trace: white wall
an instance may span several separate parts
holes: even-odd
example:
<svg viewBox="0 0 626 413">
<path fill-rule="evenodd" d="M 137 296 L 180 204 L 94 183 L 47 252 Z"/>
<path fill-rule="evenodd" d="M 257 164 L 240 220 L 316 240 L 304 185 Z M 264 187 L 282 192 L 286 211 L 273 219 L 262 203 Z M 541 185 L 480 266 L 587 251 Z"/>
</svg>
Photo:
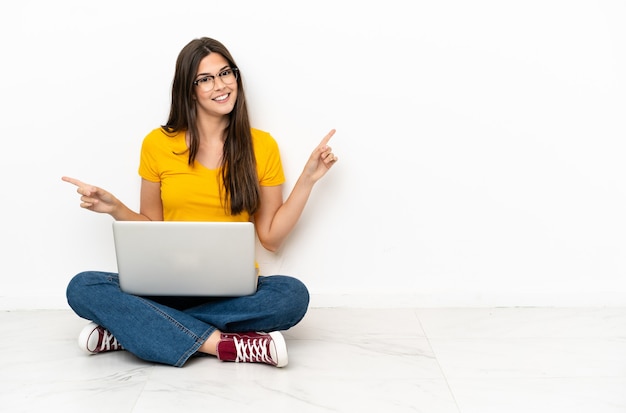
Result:
<svg viewBox="0 0 626 413">
<path fill-rule="evenodd" d="M 110 190 L 132 207 L 138 207 L 138 153 L 144 134 L 166 121 L 175 57 L 191 38 L 208 35 L 224 42 L 234 55 L 244 75 L 254 126 L 272 132 L 281 147 L 289 191 L 312 149 L 331 127 L 338 131 L 331 143 L 341 160 L 315 190 L 299 225 L 278 255 L 259 252 L 264 272 L 297 275 L 309 285 L 315 305 L 470 305 L 617 305 L 626 303 L 625 139 L 626 135 L 626 3 L 618 0 L 462 1 L 317 1 L 308 3 L 281 1 L 109 1 L 105 2 L 28 0 L 1 3 L 0 109 L 3 139 L 1 209 L 3 215 L 0 308 L 65 308 L 64 289 L 72 275 L 86 269 L 116 270 L 109 217 L 82 210 L 74 188 L 59 179 L 67 174 Z"/>
</svg>

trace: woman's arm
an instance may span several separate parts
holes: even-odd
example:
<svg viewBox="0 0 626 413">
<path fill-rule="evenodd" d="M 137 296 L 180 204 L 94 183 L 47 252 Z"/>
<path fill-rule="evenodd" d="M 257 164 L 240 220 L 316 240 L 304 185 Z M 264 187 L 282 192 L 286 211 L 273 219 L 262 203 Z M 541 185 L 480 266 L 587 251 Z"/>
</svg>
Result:
<svg viewBox="0 0 626 413">
<path fill-rule="evenodd" d="M 259 240 L 264 247 L 270 251 L 276 251 L 295 226 L 301 215 L 316 182 L 323 177 L 326 173 L 336 162 L 338 158 L 333 154 L 331 149 L 327 144 L 335 132 L 334 128 L 324 138 L 312 153 L 287 200 L 283 203 L 282 185 L 269 187 L 261 186 L 261 199 L 260 206 L 255 215 L 255 225 Z"/>
</svg>

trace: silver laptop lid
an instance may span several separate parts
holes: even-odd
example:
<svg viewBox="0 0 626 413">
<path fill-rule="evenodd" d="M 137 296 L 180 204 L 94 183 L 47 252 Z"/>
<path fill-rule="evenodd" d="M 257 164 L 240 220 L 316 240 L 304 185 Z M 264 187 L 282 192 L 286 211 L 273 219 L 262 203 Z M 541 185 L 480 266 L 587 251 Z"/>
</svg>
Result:
<svg viewBox="0 0 626 413">
<path fill-rule="evenodd" d="M 113 229 L 117 263 L 122 290 L 135 295 L 180 296 L 239 296 L 253 294 L 257 286 L 257 272 L 255 266 L 255 238 L 254 225 L 249 222 L 203 222 L 141 221 L 113 221 Z"/>
</svg>

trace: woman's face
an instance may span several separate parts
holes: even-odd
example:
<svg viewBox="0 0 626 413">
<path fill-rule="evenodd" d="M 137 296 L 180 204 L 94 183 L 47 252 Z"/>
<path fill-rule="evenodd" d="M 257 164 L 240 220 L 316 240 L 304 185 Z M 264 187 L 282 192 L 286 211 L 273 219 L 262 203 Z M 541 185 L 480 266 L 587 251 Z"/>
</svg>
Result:
<svg viewBox="0 0 626 413">
<path fill-rule="evenodd" d="M 195 94 L 199 116 L 203 113 L 206 115 L 216 117 L 222 117 L 230 114 L 234 107 L 237 97 L 237 92 L 238 88 L 236 74 L 232 69 L 227 60 L 220 54 L 214 52 L 201 59 L 195 79 L 196 83 L 195 90 Z"/>
</svg>

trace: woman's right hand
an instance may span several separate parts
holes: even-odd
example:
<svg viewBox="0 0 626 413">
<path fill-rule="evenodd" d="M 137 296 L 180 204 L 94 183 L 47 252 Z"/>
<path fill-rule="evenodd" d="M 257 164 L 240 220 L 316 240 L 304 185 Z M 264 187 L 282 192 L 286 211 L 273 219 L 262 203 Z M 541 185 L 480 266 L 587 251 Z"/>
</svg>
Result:
<svg viewBox="0 0 626 413">
<path fill-rule="evenodd" d="M 120 205 L 119 200 L 110 193 L 98 187 L 87 184 L 79 180 L 69 177 L 63 176 L 62 180 L 77 186 L 77 191 L 81 196 L 80 198 L 81 202 L 80 206 L 85 209 L 100 213 L 105 213 L 113 215 L 115 211 Z"/>
</svg>

